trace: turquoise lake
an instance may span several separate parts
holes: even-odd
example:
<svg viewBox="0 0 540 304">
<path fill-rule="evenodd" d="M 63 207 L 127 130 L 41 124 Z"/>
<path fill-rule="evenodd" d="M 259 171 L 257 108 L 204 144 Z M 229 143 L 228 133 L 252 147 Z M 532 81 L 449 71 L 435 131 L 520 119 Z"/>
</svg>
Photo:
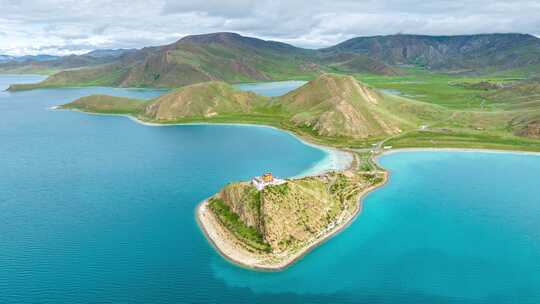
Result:
<svg viewBox="0 0 540 304">
<path fill-rule="evenodd" d="M 140 98 L 153 98 L 165 91 L 103 88 L 76 88 L 39 90 L 13 93 L 0 92 L 0 208 L 0 303 L 540 303 L 540 156 L 508 153 L 404 152 L 380 157 L 379 162 L 391 171 L 390 183 L 366 197 L 363 211 L 350 227 L 282 273 L 253 272 L 231 265 L 216 253 L 201 234 L 194 219 L 194 209 L 199 202 L 230 181 L 245 179 L 269 170 L 280 176 L 294 176 L 309 169 L 325 158 L 325 152 L 306 145 L 287 133 L 272 128 L 204 125 L 151 127 L 138 124 L 124 117 L 92 115 L 47 109 L 88 94 L 103 93 Z M 240 88 L 273 96 L 282 94 L 291 88 L 267 87 L 251 84 Z M 0 91 L 10 83 L 39 81 L 41 76 L 5 76 L 0 76 Z"/>
</svg>

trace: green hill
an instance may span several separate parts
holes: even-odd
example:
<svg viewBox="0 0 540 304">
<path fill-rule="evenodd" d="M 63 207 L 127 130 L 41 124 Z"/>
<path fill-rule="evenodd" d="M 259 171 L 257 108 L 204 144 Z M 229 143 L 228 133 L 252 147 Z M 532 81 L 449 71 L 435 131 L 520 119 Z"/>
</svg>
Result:
<svg viewBox="0 0 540 304">
<path fill-rule="evenodd" d="M 500 105 L 504 105 L 509 109 L 523 109 L 535 107 L 540 108 L 540 78 L 536 78 L 517 82 L 499 89 L 485 93 L 483 97 Z"/>
<path fill-rule="evenodd" d="M 255 107 L 265 105 L 267 99 L 250 92 L 244 92 L 238 91 L 229 85 L 223 82 L 206 82 L 192 85 L 181 88 L 171 93 L 162 96 L 154 100 L 147 106 L 142 114 L 145 118 L 157 121 L 175 121 L 184 118 L 194 117 L 209 118 L 215 116 L 238 113 L 248 113 L 253 112 Z"/>
<path fill-rule="evenodd" d="M 483 94 L 483 97 L 494 103 L 497 108 L 500 108 L 512 113 L 511 118 L 507 121 L 508 126 L 515 134 L 532 138 L 540 138 L 540 79 L 536 78 L 517 82 L 503 88 Z"/>
<path fill-rule="evenodd" d="M 385 95 L 357 81 L 350 76 L 331 74 L 324 74 L 300 88 L 287 94 L 281 98 L 280 102 L 287 111 L 292 114 L 291 121 L 298 126 L 310 128 L 320 136 L 335 137 L 363 138 L 399 134 L 405 129 L 416 127 L 422 122 L 430 121 L 443 114 L 443 110 L 437 107 L 396 97 Z"/>
<path fill-rule="evenodd" d="M 398 134 L 404 130 L 417 127 L 423 123 L 430 122 L 446 115 L 446 111 L 439 107 L 398 97 L 381 94 L 365 85 L 358 82 L 352 77 L 333 74 L 322 74 L 305 85 L 281 97 L 273 98 L 262 97 L 250 92 L 242 92 L 223 82 L 208 82 L 186 86 L 147 102 L 141 102 L 144 106 L 133 107 L 132 114 L 143 120 L 166 123 L 203 121 L 212 122 L 242 122 L 267 124 L 291 130 L 318 139 L 346 140 L 351 139 L 364 139 Z M 82 98 L 64 106 L 68 108 L 77 108 L 84 111 L 97 112 L 111 111 L 110 103 L 115 104 L 119 99 L 115 97 L 109 102 L 103 96 Z"/>
<path fill-rule="evenodd" d="M 116 114 L 132 114 L 137 115 L 143 112 L 147 106 L 147 102 L 135 99 L 105 95 L 92 95 L 90 96 L 82 97 L 70 103 L 60 106 L 65 109 L 70 109 L 93 113 Z"/>
<path fill-rule="evenodd" d="M 338 147 L 370 147 L 373 143 L 386 139 L 385 144 L 397 147 L 462 147 L 539 150 L 539 131 L 540 110 L 536 104 L 534 90 L 523 88 L 535 85 L 525 82 L 514 85 L 513 89 L 506 87 L 485 92 L 493 98 L 499 97 L 501 101 L 489 103 L 490 107 L 484 110 L 452 110 L 439 106 L 413 100 L 400 96 L 384 94 L 348 76 L 332 74 L 323 74 L 303 86 L 281 97 L 268 98 L 247 92 L 242 92 L 223 82 L 209 82 L 187 86 L 150 101 L 125 100 L 114 97 L 109 100 L 104 96 L 93 96 L 82 98 L 63 106 L 88 112 L 109 113 L 128 113 L 144 121 L 163 123 L 207 122 L 212 123 L 246 123 L 270 125 L 291 131 L 311 141 Z M 512 102 L 502 96 L 518 96 L 524 103 Z M 525 91 L 530 93 L 521 95 Z"/>
<path fill-rule="evenodd" d="M 268 186 L 259 191 L 249 182 L 230 183 L 217 194 L 209 200 L 209 207 L 222 225 L 251 250 L 277 254 L 292 253 L 312 244 L 313 240 L 321 237 L 324 231 L 328 232 L 352 218 L 359 210 L 359 197 L 369 188 L 381 184 L 386 176 L 381 172 L 358 172 L 354 170 L 342 172 L 331 172 L 323 175 L 287 180 L 283 184 Z"/>
</svg>

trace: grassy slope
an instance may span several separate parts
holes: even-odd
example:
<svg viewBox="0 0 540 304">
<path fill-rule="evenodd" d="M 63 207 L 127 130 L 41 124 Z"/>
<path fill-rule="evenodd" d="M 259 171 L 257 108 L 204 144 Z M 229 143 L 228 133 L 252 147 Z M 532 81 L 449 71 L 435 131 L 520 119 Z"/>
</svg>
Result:
<svg viewBox="0 0 540 304">
<path fill-rule="evenodd" d="M 470 89 L 455 83 L 470 82 L 489 81 L 508 84 L 516 79 L 502 76 L 489 78 L 483 77 L 468 77 L 432 74 L 425 71 L 414 69 L 409 75 L 388 77 L 374 76 L 366 77 L 358 76 L 375 87 L 397 89 L 408 95 L 420 92 L 422 96 L 414 95 L 425 102 L 413 100 L 407 97 L 388 94 L 379 94 L 380 98 L 377 114 L 392 121 L 403 129 L 403 133 L 390 136 L 385 134 L 372 136 L 365 138 L 357 138 L 335 135 L 321 134 L 309 126 L 296 123 L 291 119 L 293 115 L 306 109 L 293 109 L 281 102 L 285 97 L 257 102 L 247 111 L 225 111 L 211 117 L 199 114 L 160 121 L 160 123 L 182 123 L 197 122 L 220 123 L 245 123 L 269 125 L 291 131 L 313 142 L 339 147 L 362 148 L 369 148 L 372 144 L 387 139 L 385 144 L 397 147 L 455 147 L 540 150 L 538 139 L 524 137 L 522 130 L 539 117 L 540 112 L 534 100 L 526 99 L 532 104 L 511 102 L 493 98 L 487 99 L 485 95 L 494 93 L 483 89 Z M 146 117 L 138 112 L 139 119 L 152 121 L 153 117 Z M 513 96 L 518 94 L 501 90 L 501 94 Z M 200 100 L 209 100 L 210 96 L 202 94 Z M 428 126 L 424 131 L 417 128 L 422 125 Z M 314 93 L 322 87 L 313 87 Z M 312 109 L 318 105 L 310 104 Z M 533 129 L 529 134 L 535 134 Z"/>
<path fill-rule="evenodd" d="M 210 207 L 225 226 L 247 245 L 255 250 L 281 252 L 301 248 L 321 231 L 344 215 L 346 218 L 352 216 L 358 207 L 358 196 L 362 190 L 379 183 L 383 181 L 381 173 L 363 171 L 359 172 L 352 170 L 345 173 L 339 172 L 333 172 L 323 176 L 306 177 L 287 181 L 285 184 L 265 187 L 262 191 L 257 191 L 250 183 L 244 182 L 227 184 L 214 198 L 210 199 Z"/>
<path fill-rule="evenodd" d="M 447 118 L 435 120 L 437 122 L 430 125 L 429 132 L 422 131 L 408 132 L 400 136 L 392 138 L 386 144 L 398 147 L 455 147 L 511 149 L 540 150 L 537 140 L 516 135 L 523 135 L 522 129 L 526 127 L 528 123 L 540 117 L 540 104 L 536 98 L 534 83 L 522 80 L 529 75 L 515 70 L 490 76 L 471 76 L 434 73 L 418 68 L 409 68 L 406 75 L 386 77 L 373 75 L 366 75 L 356 74 L 357 78 L 379 89 L 387 90 L 405 97 L 441 106 L 448 109 L 450 114 Z M 475 85 L 482 82 L 493 84 L 493 89 L 486 89 L 486 85 Z M 495 89 L 498 85 L 511 88 Z M 528 84 L 514 86 L 515 82 Z"/>
<path fill-rule="evenodd" d="M 106 95 L 90 95 L 92 96 L 83 97 L 62 106 L 63 109 L 74 109 L 86 112 L 109 114 L 125 114 L 138 115 L 142 113 L 148 102 L 140 100 Z"/>
<path fill-rule="evenodd" d="M 250 92 L 244 92 L 236 90 L 226 83 L 214 81 L 196 84 L 184 87 L 172 92 L 159 97 L 154 100 L 142 115 L 149 119 L 161 122 L 166 122 L 188 117 L 207 117 L 230 114 L 248 113 L 252 112 L 255 107 L 265 105 L 268 101 L 268 99 Z"/>
<path fill-rule="evenodd" d="M 317 142 L 331 144 L 337 146 L 365 146 L 377 139 L 381 139 L 400 130 L 414 129 L 421 124 L 429 123 L 448 115 L 445 110 L 439 107 L 394 96 L 379 94 L 358 83 L 351 77 L 332 74 L 324 74 L 308 84 L 285 96 L 271 99 L 248 92 L 241 92 L 222 82 L 210 82 L 188 86 L 152 100 L 144 110 L 134 115 L 143 120 L 164 123 L 209 122 L 229 122 L 266 124 L 292 131 Z M 99 103 L 91 103 L 79 100 L 69 106 L 76 107 L 85 104 L 85 111 L 94 107 L 96 111 L 101 111 Z M 350 130 L 361 130 L 356 133 L 339 132 L 345 126 Z"/>
</svg>

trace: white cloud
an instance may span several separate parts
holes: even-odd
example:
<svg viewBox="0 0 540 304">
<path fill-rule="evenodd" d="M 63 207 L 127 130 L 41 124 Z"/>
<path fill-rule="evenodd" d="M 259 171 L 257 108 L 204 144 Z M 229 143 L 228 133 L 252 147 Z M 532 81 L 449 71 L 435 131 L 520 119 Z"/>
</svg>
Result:
<svg viewBox="0 0 540 304">
<path fill-rule="evenodd" d="M 484 33 L 491 32 L 517 32 L 537 34 L 540 27 L 540 1 L 518 0 L 510 2 L 502 0 L 478 0 L 474 1 L 456 0 L 436 0 L 432 1 L 418 0 L 365 0 L 361 1 L 347 0 L 326 1 L 322 0 L 261 0 L 257 1 L 241 0 L 209 0 L 205 1 L 185 0 L 119 0 L 115 1 L 95 0 L 0 0 L 0 52 L 15 55 L 45 53 L 63 54 L 81 53 L 97 48 L 129 48 L 170 43 L 186 35 L 222 31 L 232 31 L 261 38 L 278 40 L 306 47 L 318 47 L 327 46 L 355 36 L 404 33 L 443 35 Z"/>
</svg>

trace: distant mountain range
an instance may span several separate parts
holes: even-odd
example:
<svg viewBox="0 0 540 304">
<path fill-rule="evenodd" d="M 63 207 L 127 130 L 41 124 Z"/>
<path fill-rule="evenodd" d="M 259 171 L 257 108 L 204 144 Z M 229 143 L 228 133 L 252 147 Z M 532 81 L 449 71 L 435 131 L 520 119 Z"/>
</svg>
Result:
<svg viewBox="0 0 540 304">
<path fill-rule="evenodd" d="M 8 71 L 10 66 L 20 70 L 29 66 L 59 70 L 67 70 L 54 75 L 36 87 L 100 85 L 127 87 L 175 87 L 207 81 L 222 81 L 230 83 L 305 78 L 312 78 L 321 72 L 356 73 L 367 73 L 383 75 L 399 75 L 403 65 L 414 65 L 441 72 L 482 73 L 540 66 L 540 39 L 527 34 L 493 34 L 453 36 L 393 35 L 354 38 L 334 46 L 317 50 L 299 48 L 288 44 L 243 36 L 233 33 L 215 33 L 201 35 L 187 36 L 172 44 L 135 50 L 100 50 L 78 56 L 72 55 L 49 61 L 0 64 L 0 71 Z M 35 86 L 16 86 L 11 89 L 27 89 Z"/>
<path fill-rule="evenodd" d="M 540 39 L 534 36 L 526 34 L 482 34 L 480 35 L 445 36 L 400 35 L 365 37 L 353 38 L 330 48 L 322 49 L 321 52 L 333 54 L 348 53 L 362 54 L 382 61 L 391 65 L 410 64 L 419 65 L 436 70 L 479 70 L 488 68 L 509 69 L 540 64 Z"/>
<path fill-rule="evenodd" d="M 46 55 L 34 55 L 16 56 L 4 55 L 0 55 L 0 63 L 4 63 L 13 62 L 23 63 L 31 61 L 40 62 L 44 62 L 48 61 L 57 60 L 61 58 L 60 56 Z"/>
<path fill-rule="evenodd" d="M 137 50 L 134 49 L 112 49 L 110 50 L 95 50 L 85 54 L 81 55 L 53 56 L 55 55 L 30 55 L 20 56 L 0 55 L 0 72 L 28 73 L 41 73 L 56 72 L 64 70 L 90 67 L 105 64 L 112 63 L 118 60 L 122 56 Z"/>
</svg>

